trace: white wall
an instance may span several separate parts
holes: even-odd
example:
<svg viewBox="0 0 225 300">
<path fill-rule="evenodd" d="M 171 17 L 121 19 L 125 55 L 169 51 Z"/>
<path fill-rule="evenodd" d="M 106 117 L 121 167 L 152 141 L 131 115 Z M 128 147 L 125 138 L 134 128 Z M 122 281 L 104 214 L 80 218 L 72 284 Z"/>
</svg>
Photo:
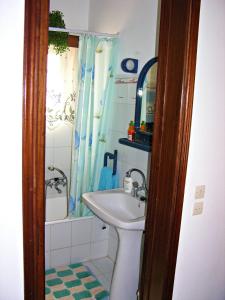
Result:
<svg viewBox="0 0 225 300">
<path fill-rule="evenodd" d="M 50 11 L 55 10 L 60 10 L 64 15 L 64 20 L 67 28 L 71 29 L 75 29 L 88 30 L 89 9 L 89 4 L 90 0 L 50 0 Z"/>
<path fill-rule="evenodd" d="M 0 164 L 1 168 L 0 177 L 1 186 L 0 209 L 0 239 L 1 243 L 0 256 L 1 275 L 0 276 L 0 299 L 15 300 L 23 300 L 23 272 L 22 217 L 22 151 L 22 90 L 23 68 L 23 43 L 24 21 L 24 0 L 9 0 L 7 1 L 0 1 L 0 10 L 1 14 L 0 19 L 1 41 L 0 54 L 1 110 L 0 126 L 1 130 L 1 147 Z"/>
<path fill-rule="evenodd" d="M 119 64 L 122 59 L 129 57 L 138 58 L 140 65 L 139 71 L 143 65 L 151 58 L 155 56 L 155 47 L 157 23 L 158 0 L 104 0 L 90 0 L 89 26 L 89 30 L 93 31 L 109 33 L 120 33 L 120 35 Z M 122 73 L 122 71 L 119 67 L 118 74 Z"/>
<path fill-rule="evenodd" d="M 192 127 L 190 147 L 185 194 L 177 264 L 173 297 L 174 300 L 225 300 L 225 294 L 225 115 L 225 11 L 225 0 L 202 0 L 201 7 L 198 51 Z M 192 216 L 192 208 L 194 201 L 195 186 L 205 184 L 206 188 L 203 214 L 198 216 Z"/>
</svg>

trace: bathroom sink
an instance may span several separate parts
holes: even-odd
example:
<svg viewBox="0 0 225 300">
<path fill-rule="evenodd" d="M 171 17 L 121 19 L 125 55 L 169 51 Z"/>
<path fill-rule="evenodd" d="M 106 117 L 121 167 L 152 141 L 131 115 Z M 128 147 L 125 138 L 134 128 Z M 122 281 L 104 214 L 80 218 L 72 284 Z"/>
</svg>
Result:
<svg viewBox="0 0 225 300">
<path fill-rule="evenodd" d="M 145 224 L 145 203 L 140 201 L 129 194 L 125 193 L 122 189 L 113 189 L 115 190 L 100 191 L 83 194 L 83 202 L 101 219 L 105 222 L 115 227 L 118 235 L 118 240 L 119 240 L 116 260 L 110 292 L 110 300 L 136 300 L 136 294 L 138 287 L 140 262 L 141 244 L 143 232 Z"/>
<path fill-rule="evenodd" d="M 87 193 L 83 194 L 83 200 L 86 205 L 101 219 L 107 223 L 119 228 L 129 230 L 143 230 L 145 223 L 145 216 L 144 218 L 145 210 L 145 203 L 139 200 L 124 192 L 123 189 L 113 189 L 115 190 L 100 191 Z"/>
</svg>

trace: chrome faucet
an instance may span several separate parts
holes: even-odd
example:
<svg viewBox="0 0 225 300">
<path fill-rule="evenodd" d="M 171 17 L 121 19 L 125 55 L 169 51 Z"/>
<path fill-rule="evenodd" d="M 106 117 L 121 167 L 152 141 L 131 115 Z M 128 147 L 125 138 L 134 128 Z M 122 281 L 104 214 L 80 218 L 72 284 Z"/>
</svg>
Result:
<svg viewBox="0 0 225 300">
<path fill-rule="evenodd" d="M 140 174 L 142 178 L 142 182 L 141 186 L 138 185 L 140 184 L 136 181 L 131 184 L 133 185 L 132 192 L 132 196 L 136 198 L 139 198 L 139 193 L 140 191 L 144 191 L 144 195 L 143 200 L 146 200 L 146 196 L 148 189 L 147 190 L 146 179 L 144 174 L 141 170 L 134 168 L 132 168 L 126 172 L 126 176 L 131 177 L 131 174 L 134 172 L 136 172 Z"/>
<path fill-rule="evenodd" d="M 62 185 L 63 187 L 67 186 L 68 182 L 67 178 L 64 172 L 56 167 L 50 166 L 47 168 L 51 171 L 55 171 L 55 170 L 59 172 L 62 176 L 63 177 L 54 177 L 49 179 L 45 181 L 46 191 L 47 189 L 47 187 L 53 188 L 53 186 L 60 195 L 62 193 L 62 191 L 59 187 L 59 185 Z"/>
<path fill-rule="evenodd" d="M 49 166 L 48 169 L 48 170 L 52 171 L 56 171 L 55 170 L 59 172 L 63 177 L 63 178 L 67 178 L 64 172 L 58 168 L 53 166 Z"/>
</svg>

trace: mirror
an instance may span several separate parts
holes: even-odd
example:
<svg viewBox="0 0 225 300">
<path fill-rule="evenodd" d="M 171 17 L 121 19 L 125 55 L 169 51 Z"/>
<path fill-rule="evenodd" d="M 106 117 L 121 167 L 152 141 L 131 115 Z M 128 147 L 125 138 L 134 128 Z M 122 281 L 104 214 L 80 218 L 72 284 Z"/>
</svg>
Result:
<svg viewBox="0 0 225 300">
<path fill-rule="evenodd" d="M 142 102 L 141 109 L 141 124 L 145 124 L 145 128 L 147 132 L 152 132 L 153 130 L 154 117 L 155 107 L 156 87 L 157 71 L 157 63 L 155 63 L 149 70 L 147 74 L 146 75 L 143 86 Z M 144 125 L 143 128 L 141 129 L 144 129 Z"/>
<path fill-rule="evenodd" d="M 146 133 L 152 133 L 153 131 L 154 116 L 155 106 L 156 88 L 158 59 L 157 57 L 148 61 L 144 66 L 139 76 L 137 84 L 136 98 L 135 115 L 135 126 L 136 132 Z M 139 137 L 140 134 L 137 134 L 137 138 L 141 140 L 141 136 Z"/>
</svg>

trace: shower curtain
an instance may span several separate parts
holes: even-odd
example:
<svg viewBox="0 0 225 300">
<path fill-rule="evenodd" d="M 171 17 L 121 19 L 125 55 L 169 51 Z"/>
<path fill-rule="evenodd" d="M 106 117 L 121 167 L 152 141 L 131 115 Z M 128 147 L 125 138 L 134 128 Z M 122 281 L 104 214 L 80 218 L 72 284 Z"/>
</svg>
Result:
<svg viewBox="0 0 225 300">
<path fill-rule="evenodd" d="M 108 136 L 108 128 L 111 111 L 110 105 L 113 97 L 113 88 L 117 39 L 113 38 L 101 38 L 89 35 L 81 35 L 79 45 L 79 59 L 78 98 L 76 110 L 76 115 L 74 127 L 74 133 L 72 149 L 72 164 L 71 173 L 70 196 L 70 214 L 78 217 L 91 215 L 90 211 L 82 202 L 82 195 L 83 193 L 97 190 L 99 181 L 100 173 L 103 163 L 103 159 Z"/>
</svg>

